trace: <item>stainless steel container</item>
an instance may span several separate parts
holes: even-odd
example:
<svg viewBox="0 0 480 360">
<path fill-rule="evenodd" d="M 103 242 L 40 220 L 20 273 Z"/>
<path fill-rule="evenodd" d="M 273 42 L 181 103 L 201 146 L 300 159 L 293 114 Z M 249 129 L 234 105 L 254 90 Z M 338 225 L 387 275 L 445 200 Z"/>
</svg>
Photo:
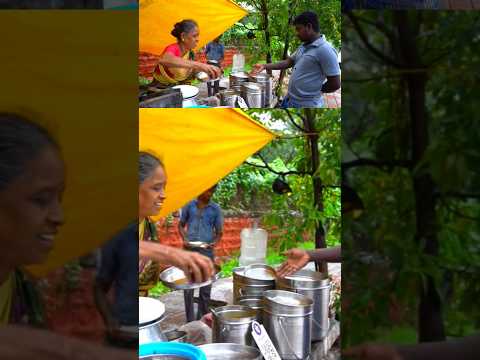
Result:
<svg viewBox="0 0 480 360">
<path fill-rule="evenodd" d="M 207 83 L 207 90 L 208 96 L 212 96 L 216 95 L 219 91 L 220 86 L 220 79 L 218 78 L 216 79 L 208 80 Z"/>
<path fill-rule="evenodd" d="M 238 344 L 226 343 L 215 343 L 198 346 L 206 355 L 207 360 L 262 360 L 263 358 L 260 352 L 257 348 L 252 347 Z"/>
<path fill-rule="evenodd" d="M 247 266 L 234 268 L 233 270 L 233 300 L 236 305 L 241 297 L 254 296 L 262 296 L 264 291 L 268 290 L 275 289 L 275 283 L 276 275 L 275 271 L 272 267 L 262 264 L 255 264 Z"/>
<path fill-rule="evenodd" d="M 248 82 L 249 78 L 249 76 L 247 73 L 243 72 L 239 72 L 235 73 L 231 73 L 229 77 L 229 84 L 230 88 L 234 88 L 236 86 L 240 88 L 243 83 Z"/>
<path fill-rule="evenodd" d="M 139 327 L 138 331 L 139 341 L 139 345 L 155 342 L 163 342 L 168 340 L 162 331 L 161 323 L 165 317 L 165 307 L 163 303 L 156 299 L 145 297 L 139 297 Z"/>
<path fill-rule="evenodd" d="M 256 321 L 262 323 L 263 323 L 263 297 L 261 296 L 243 296 L 238 299 L 239 306 L 240 305 L 249 307 L 256 312 Z"/>
<path fill-rule="evenodd" d="M 147 324 L 139 324 L 139 344 L 145 344 L 155 342 L 169 341 L 168 340 L 162 331 L 161 324 L 163 317 L 154 322 Z"/>
<path fill-rule="evenodd" d="M 257 74 L 257 75 L 249 77 L 249 81 L 254 82 L 261 86 L 262 92 L 262 107 L 270 107 L 272 99 L 272 79 L 270 75 L 266 74 Z"/>
<path fill-rule="evenodd" d="M 225 90 L 220 92 L 221 105 L 224 106 L 232 107 L 232 108 L 236 107 L 236 102 L 238 94 L 235 90 L 231 89 L 227 90 Z"/>
<path fill-rule="evenodd" d="M 251 332 L 252 321 L 256 319 L 256 312 L 247 306 L 233 305 L 227 305 L 213 310 L 212 342 L 217 343 L 232 343 L 246 345 L 254 345 L 254 341 Z"/>
<path fill-rule="evenodd" d="M 309 298 L 303 295 L 291 292 L 280 290 L 271 290 L 264 292 L 264 308 L 263 310 L 264 326 L 280 356 L 284 360 L 298 360 L 308 358 L 311 352 L 311 338 L 313 305 L 313 301 Z"/>
<path fill-rule="evenodd" d="M 249 108 L 262 108 L 262 87 L 257 84 L 250 82 L 246 82 L 242 84 L 242 96 L 246 102 Z"/>
<path fill-rule="evenodd" d="M 306 296 L 313 300 L 314 304 L 313 311 L 312 341 L 323 339 L 327 334 L 329 327 L 329 312 L 330 290 L 331 285 L 328 277 L 321 273 L 310 270 L 301 270 L 287 277 L 277 279 L 277 289 L 280 289 L 295 292 Z"/>
</svg>

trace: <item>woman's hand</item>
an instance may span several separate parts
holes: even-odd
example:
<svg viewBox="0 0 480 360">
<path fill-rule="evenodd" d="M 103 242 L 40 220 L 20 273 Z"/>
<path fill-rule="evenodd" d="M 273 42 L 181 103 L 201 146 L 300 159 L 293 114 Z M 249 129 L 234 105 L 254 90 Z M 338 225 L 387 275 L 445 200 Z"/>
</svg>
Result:
<svg viewBox="0 0 480 360">
<path fill-rule="evenodd" d="M 172 265 L 173 265 L 183 270 L 186 275 L 188 280 L 194 283 L 201 283 L 207 281 L 212 278 L 214 271 L 214 267 L 212 261 L 207 257 L 195 252 L 172 248 L 171 251 L 171 255 Z"/>
<path fill-rule="evenodd" d="M 210 79 L 214 79 L 218 78 L 222 75 L 222 71 L 221 68 L 218 67 L 213 65 L 206 64 L 198 62 L 197 69 L 197 70 L 206 72 L 209 75 Z"/>
</svg>

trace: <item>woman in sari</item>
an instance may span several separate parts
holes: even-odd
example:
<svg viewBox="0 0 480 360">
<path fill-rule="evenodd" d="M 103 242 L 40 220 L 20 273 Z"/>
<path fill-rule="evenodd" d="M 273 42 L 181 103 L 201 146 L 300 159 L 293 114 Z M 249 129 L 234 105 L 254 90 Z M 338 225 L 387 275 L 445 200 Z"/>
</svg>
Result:
<svg viewBox="0 0 480 360">
<path fill-rule="evenodd" d="M 209 258 L 196 253 L 164 245 L 159 244 L 154 222 L 149 218 L 159 213 L 166 197 L 165 192 L 165 187 L 167 179 L 164 167 L 159 158 L 147 152 L 140 152 L 139 157 L 139 241 L 140 239 L 139 252 L 140 256 L 139 263 L 139 295 L 144 296 L 148 295 L 148 291 L 157 284 L 161 269 L 160 265 L 173 265 L 183 270 L 189 279 L 195 282 L 202 282 L 210 278 L 213 273 L 213 265 Z"/>
<path fill-rule="evenodd" d="M 177 40 L 177 42 L 169 45 L 165 48 L 154 71 L 153 76 L 160 86 L 170 86 L 179 84 L 193 78 L 195 73 L 202 71 L 208 74 L 210 78 L 217 78 L 221 75 L 221 71 L 218 67 L 194 61 L 194 56 L 193 49 L 197 46 L 199 39 L 199 29 L 197 23 L 192 20 L 183 20 L 175 25 L 171 33 Z"/>
<path fill-rule="evenodd" d="M 0 345 L 0 359 L 6 359 L 70 360 L 83 358 L 98 359 L 113 357 L 117 359 L 132 359 L 131 352 L 121 352 L 84 341 L 71 339 L 42 330 L 36 332 L 32 327 L 45 328 L 43 308 L 34 282 L 24 270 L 25 266 L 44 263 L 54 244 L 54 239 L 64 220 L 61 202 L 65 184 L 65 167 L 59 147 L 51 135 L 39 125 L 16 115 L 8 113 L 0 113 L 0 246 L 2 250 L 0 254 L 0 337 L 5 340 Z M 19 327 L 14 325 L 28 325 Z"/>
</svg>

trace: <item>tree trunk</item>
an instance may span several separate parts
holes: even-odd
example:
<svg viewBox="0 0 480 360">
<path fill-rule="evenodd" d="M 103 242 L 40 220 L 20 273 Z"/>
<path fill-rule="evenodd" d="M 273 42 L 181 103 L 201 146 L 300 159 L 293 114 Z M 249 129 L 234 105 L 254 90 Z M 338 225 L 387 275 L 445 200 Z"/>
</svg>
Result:
<svg viewBox="0 0 480 360">
<path fill-rule="evenodd" d="M 304 109 L 304 128 L 308 134 L 307 137 L 310 145 L 311 159 L 311 169 L 312 173 L 316 173 L 320 163 L 318 147 L 318 135 L 315 128 L 315 115 L 312 109 Z M 320 213 L 323 211 L 322 186 L 322 180 L 317 176 L 313 176 L 314 205 Z M 316 227 L 315 234 L 315 248 L 326 248 L 325 232 L 322 221 L 319 221 Z M 323 262 L 316 262 L 316 269 L 328 275 L 328 270 L 327 263 Z"/>
<path fill-rule="evenodd" d="M 418 172 L 413 174 L 413 184 L 416 208 L 416 241 L 420 244 L 424 244 L 424 254 L 437 257 L 439 248 L 437 234 L 435 206 L 434 185 L 433 179 L 429 173 Z M 410 73 L 404 76 L 407 83 L 409 96 L 409 103 L 413 167 L 415 168 L 422 159 L 429 144 L 428 121 L 425 106 L 425 95 L 427 79 L 426 72 Z M 420 285 L 420 299 L 418 311 L 418 330 L 420 342 L 445 340 L 445 334 L 443 320 L 441 299 L 435 287 L 434 280 L 431 276 L 426 276 L 426 281 Z M 415 41 L 419 27 L 413 23 L 414 18 L 409 17 L 408 13 L 404 11 L 395 12 L 395 19 L 399 36 L 401 52 L 406 69 L 422 69 L 423 65 Z"/>
<path fill-rule="evenodd" d="M 290 40 L 290 32 L 289 27 L 293 16 L 294 6 L 293 0 L 289 0 L 288 11 L 288 21 L 286 29 L 285 44 L 282 56 L 282 60 L 283 60 L 287 59 Z M 286 72 L 286 69 L 282 69 L 280 73 L 279 80 L 277 87 L 275 91 L 275 94 L 279 97 L 281 91 L 283 80 L 285 76 Z"/>
<path fill-rule="evenodd" d="M 268 6 L 268 0 L 262 0 L 261 5 L 261 9 L 263 21 L 263 28 L 265 36 L 265 44 L 267 49 L 266 60 L 267 64 L 272 62 L 271 49 L 271 41 L 269 29 L 269 21 L 268 17 L 269 13 Z M 271 70 L 266 71 L 270 74 L 271 74 Z"/>
</svg>

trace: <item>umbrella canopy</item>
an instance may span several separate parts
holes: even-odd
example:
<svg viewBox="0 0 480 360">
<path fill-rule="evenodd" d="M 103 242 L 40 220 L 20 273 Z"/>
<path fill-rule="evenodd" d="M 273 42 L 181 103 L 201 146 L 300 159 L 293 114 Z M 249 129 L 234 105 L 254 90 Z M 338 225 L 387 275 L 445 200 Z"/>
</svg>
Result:
<svg viewBox="0 0 480 360">
<path fill-rule="evenodd" d="M 239 110 L 231 109 L 153 109 L 141 108 L 140 113 L 140 151 L 150 151 L 160 156 L 164 161 L 168 178 L 166 191 L 167 197 L 160 216 L 166 215 L 180 208 L 192 199 L 215 184 L 238 166 L 247 158 L 270 142 L 276 135 Z"/>
<path fill-rule="evenodd" d="M 166 46 L 177 41 L 170 33 L 173 28 L 175 23 L 185 19 L 193 19 L 199 24 L 200 38 L 198 46 L 202 47 L 220 35 L 246 15 L 248 12 L 230 0 L 156 0 L 140 0 L 139 21 L 139 46 L 141 51 L 157 54 L 161 54 Z"/>
<path fill-rule="evenodd" d="M 74 258 L 81 256 L 100 246 L 137 217 L 138 207 L 137 147 L 138 114 L 135 82 L 136 60 L 132 55 L 136 51 L 138 38 L 131 30 L 137 26 L 138 20 L 136 12 L 91 12 L 87 14 L 81 11 L 1 11 L 0 22 L 8 30 L 2 34 L 2 51 L 0 66 L 0 80 L 4 86 L 0 100 L 0 111 L 16 113 L 38 122 L 51 131 L 60 145 L 67 169 L 67 183 L 63 201 L 66 223 L 60 230 L 55 243 L 55 247 L 45 264 L 30 269 L 37 275 L 42 275 Z"/>
</svg>

